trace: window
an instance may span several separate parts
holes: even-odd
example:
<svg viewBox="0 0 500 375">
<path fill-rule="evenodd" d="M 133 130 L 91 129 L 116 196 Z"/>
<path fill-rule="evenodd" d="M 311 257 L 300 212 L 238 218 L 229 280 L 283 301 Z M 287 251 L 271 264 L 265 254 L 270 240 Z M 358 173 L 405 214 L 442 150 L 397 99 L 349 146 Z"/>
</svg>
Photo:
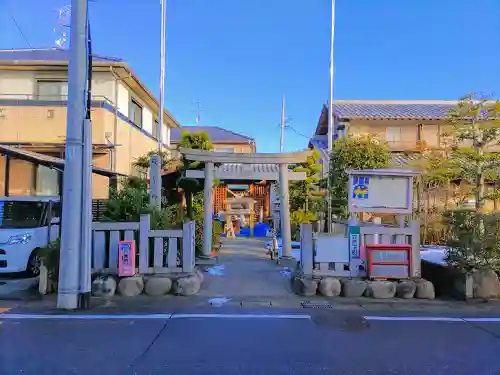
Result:
<svg viewBox="0 0 500 375">
<path fill-rule="evenodd" d="M 4 155 L 0 155 L 0 197 L 3 196 L 5 196 L 5 187 L 6 169 L 7 159 Z"/>
<path fill-rule="evenodd" d="M 35 165 L 29 162 L 17 159 L 10 159 L 9 174 L 9 182 L 8 191 L 10 196 L 28 196 L 33 195 L 35 188 L 34 184 L 35 180 Z"/>
<path fill-rule="evenodd" d="M 391 126 L 386 128 L 386 140 L 389 142 L 399 142 L 402 140 L 401 133 L 401 127 L 397 127 Z"/>
<path fill-rule="evenodd" d="M 38 99 L 45 100 L 67 100 L 68 94 L 68 81 L 52 81 L 44 80 L 37 82 L 37 87 Z"/>
<path fill-rule="evenodd" d="M 133 99 L 131 99 L 129 111 L 129 119 L 137 126 L 142 128 L 142 106 L 139 104 Z"/>
<path fill-rule="evenodd" d="M 59 173 L 57 170 L 45 167 L 46 166 L 39 165 L 37 169 L 36 188 L 36 194 L 43 196 L 55 196 L 59 195 Z"/>
<path fill-rule="evenodd" d="M 0 228 L 5 229 L 35 228 L 40 226 L 43 217 L 46 211 L 47 203 L 43 202 L 17 201 L 0 201 Z"/>
<path fill-rule="evenodd" d="M 217 152 L 222 152 L 231 153 L 235 152 L 235 148 L 233 147 L 222 147 L 220 148 L 214 148 L 214 151 Z"/>
<path fill-rule="evenodd" d="M 158 138 L 157 133 L 157 132 L 159 128 L 159 123 L 158 119 L 155 119 L 154 124 L 153 122 L 152 132 L 152 136 L 156 139 Z"/>
</svg>

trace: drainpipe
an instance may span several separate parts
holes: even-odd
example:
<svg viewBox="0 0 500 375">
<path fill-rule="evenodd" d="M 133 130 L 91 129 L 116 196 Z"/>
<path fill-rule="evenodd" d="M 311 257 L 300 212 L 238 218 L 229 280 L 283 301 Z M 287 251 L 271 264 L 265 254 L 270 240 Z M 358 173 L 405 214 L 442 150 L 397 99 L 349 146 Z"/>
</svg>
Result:
<svg viewBox="0 0 500 375">
<path fill-rule="evenodd" d="M 118 117 L 118 83 L 119 77 L 117 77 L 115 72 L 112 66 L 110 66 L 110 71 L 113 76 L 114 80 L 114 109 L 115 109 L 113 129 L 113 147 L 111 155 L 111 170 L 116 172 L 116 151 L 117 139 Z"/>
</svg>

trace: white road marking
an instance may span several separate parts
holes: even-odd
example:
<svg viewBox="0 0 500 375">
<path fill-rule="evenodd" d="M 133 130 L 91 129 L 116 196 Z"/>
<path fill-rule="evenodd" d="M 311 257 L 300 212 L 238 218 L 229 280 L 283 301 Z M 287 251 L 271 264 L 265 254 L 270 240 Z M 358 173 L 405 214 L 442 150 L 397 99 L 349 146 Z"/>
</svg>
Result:
<svg viewBox="0 0 500 375">
<path fill-rule="evenodd" d="M 487 318 L 475 317 L 449 317 L 427 316 L 364 316 L 364 320 L 365 319 L 369 321 L 396 321 L 419 322 L 425 322 L 423 321 L 432 322 L 432 321 L 439 322 L 450 322 L 467 323 L 465 322 L 474 323 L 496 323 L 500 322 L 500 317 L 491 317 Z"/>
<path fill-rule="evenodd" d="M 102 320 L 125 319 L 170 319 L 172 315 L 170 314 L 126 314 L 122 315 L 116 314 L 117 315 L 111 314 L 102 315 L 92 314 L 83 315 L 71 314 L 18 314 L 13 313 L 9 314 L 0 314 L 0 319 L 7 319 L 18 320 L 22 319 L 39 320 Z"/>
<path fill-rule="evenodd" d="M 218 319 L 303 319 L 310 320 L 312 316 L 301 314 L 174 314 L 171 319 L 179 319 L 200 318 L 204 318 L 209 319 L 213 318 Z"/>
<path fill-rule="evenodd" d="M 140 320 L 153 320 L 182 319 L 257 319 L 300 319 L 311 320 L 310 315 L 296 314 L 198 314 L 194 313 L 190 314 L 126 314 L 122 315 L 118 314 L 35 314 L 17 314 L 13 313 L 9 314 L 0 314 L 0 320 L 10 319 L 11 320 L 112 320 L 117 319 Z"/>
</svg>

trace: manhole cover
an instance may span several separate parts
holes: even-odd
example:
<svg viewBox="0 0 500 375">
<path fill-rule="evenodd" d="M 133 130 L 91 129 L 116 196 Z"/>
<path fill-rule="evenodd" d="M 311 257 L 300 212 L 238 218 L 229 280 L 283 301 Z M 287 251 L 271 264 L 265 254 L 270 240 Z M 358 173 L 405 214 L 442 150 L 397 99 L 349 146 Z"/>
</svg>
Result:
<svg viewBox="0 0 500 375">
<path fill-rule="evenodd" d="M 317 308 L 328 309 L 332 308 L 332 306 L 329 302 L 325 301 L 303 301 L 302 300 L 301 305 L 303 308 Z"/>
</svg>

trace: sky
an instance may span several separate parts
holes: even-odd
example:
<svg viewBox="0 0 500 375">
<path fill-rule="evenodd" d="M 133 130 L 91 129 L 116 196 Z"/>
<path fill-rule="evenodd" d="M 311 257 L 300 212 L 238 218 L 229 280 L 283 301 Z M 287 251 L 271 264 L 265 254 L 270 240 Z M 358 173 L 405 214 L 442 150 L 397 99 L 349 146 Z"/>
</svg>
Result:
<svg viewBox="0 0 500 375">
<path fill-rule="evenodd" d="M 167 28 L 166 107 L 182 126 L 195 125 L 196 114 L 194 101 L 201 101 L 201 125 L 218 126 L 253 137 L 259 152 L 279 152 L 281 102 L 282 94 L 286 99 L 285 111 L 289 126 L 285 133 L 285 151 L 293 151 L 305 148 L 316 127 L 323 104 L 329 100 L 330 0 L 167 0 L 168 15 Z M 334 99 L 411 100 L 456 99 L 470 92 L 478 92 L 500 98 L 500 0 L 336 0 L 334 71 L 335 69 Z M 90 4 L 90 18 L 94 52 L 124 58 L 154 94 L 159 92 L 160 46 L 160 0 L 93 0 Z M 57 20 L 57 9 L 69 4 L 70 0 L 0 0 L 0 49 L 36 47 L 52 47 L 58 36 L 53 30 Z"/>
</svg>

